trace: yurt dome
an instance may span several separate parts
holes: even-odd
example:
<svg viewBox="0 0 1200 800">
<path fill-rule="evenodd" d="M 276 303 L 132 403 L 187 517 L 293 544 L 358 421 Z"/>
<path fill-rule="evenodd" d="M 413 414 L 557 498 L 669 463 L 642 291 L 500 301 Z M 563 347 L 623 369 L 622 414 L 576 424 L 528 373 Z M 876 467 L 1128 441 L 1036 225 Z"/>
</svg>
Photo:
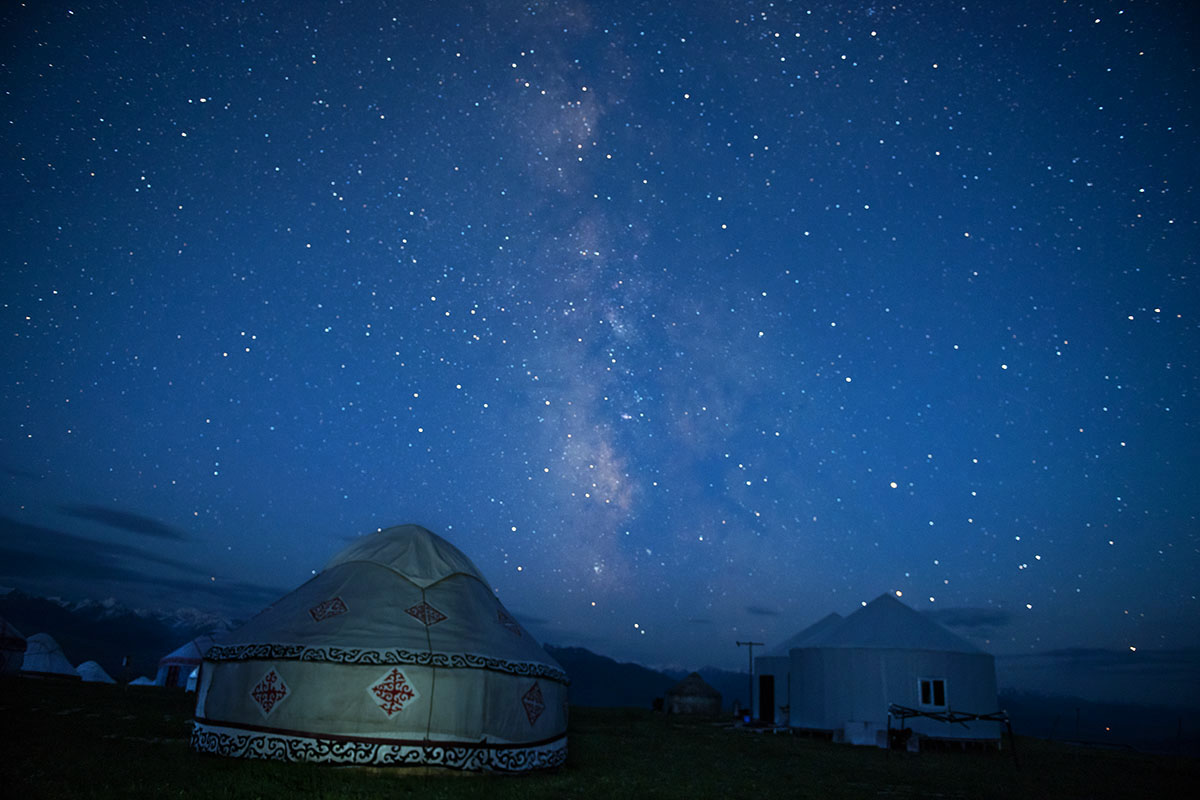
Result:
<svg viewBox="0 0 1200 800">
<path fill-rule="evenodd" d="M 362 537 L 339 554 L 316 576 L 276 602 L 207 651 L 200 672 L 192 745 L 198 751 L 228 756 L 350 764 L 391 765 L 432 765 L 475 770 L 522 771 L 561 765 L 566 758 L 567 678 L 562 668 L 507 611 L 472 561 L 449 542 L 419 526 L 406 524 Z"/>
<path fill-rule="evenodd" d="M 161 686 L 183 688 L 187 687 L 191 673 L 200 666 L 204 654 L 215 642 L 212 636 L 202 635 L 182 645 L 160 659 L 154 683 Z"/>
<path fill-rule="evenodd" d="M 27 643 L 25 638 L 18 629 L 11 625 L 7 620 L 0 616 L 0 675 L 14 675 L 20 672 L 24 659 Z"/>
<path fill-rule="evenodd" d="M 103 668 L 100 664 L 95 661 L 87 661 L 76 666 L 76 671 L 84 682 L 110 683 L 115 683 L 115 681 Z"/>
<path fill-rule="evenodd" d="M 720 693 L 710 685 L 697 673 L 693 672 L 666 692 L 665 707 L 668 714 L 694 714 L 715 715 L 720 713 L 722 697 Z"/>
<path fill-rule="evenodd" d="M 60 645 L 48 633 L 37 633 L 28 638 L 21 674 L 28 677 L 35 677 L 74 680 L 80 680 L 79 675 L 66 657 Z"/>
</svg>

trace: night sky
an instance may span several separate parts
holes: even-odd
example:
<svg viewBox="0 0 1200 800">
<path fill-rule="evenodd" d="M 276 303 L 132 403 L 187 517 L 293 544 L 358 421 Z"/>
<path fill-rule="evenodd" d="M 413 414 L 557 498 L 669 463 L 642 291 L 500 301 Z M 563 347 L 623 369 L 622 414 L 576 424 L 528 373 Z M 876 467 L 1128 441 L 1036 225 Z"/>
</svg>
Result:
<svg viewBox="0 0 1200 800">
<path fill-rule="evenodd" d="M 746 667 L 745 639 L 776 644 L 818 619 L 891 591 L 1001 658 L 1001 685 L 1030 665 L 1094 662 L 1127 676 L 1171 671 L 1195 696 L 1200 647 L 1200 381 L 1197 25 L 1191 3 L 936 2 L 885 4 L 587 2 L 324 2 L 6 4 L 0 14 L 3 198 L 0 226 L 0 584 L 72 598 L 112 596 L 133 607 L 196 606 L 243 618 L 311 576 L 354 536 L 399 523 L 421 523 L 461 547 L 538 637 L 652 665 Z"/>
</svg>

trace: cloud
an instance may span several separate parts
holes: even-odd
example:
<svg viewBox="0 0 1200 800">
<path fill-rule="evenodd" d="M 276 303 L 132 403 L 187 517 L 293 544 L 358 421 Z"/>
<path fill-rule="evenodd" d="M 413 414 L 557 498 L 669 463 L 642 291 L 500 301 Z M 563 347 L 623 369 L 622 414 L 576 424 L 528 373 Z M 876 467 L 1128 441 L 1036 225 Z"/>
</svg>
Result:
<svg viewBox="0 0 1200 800">
<path fill-rule="evenodd" d="M 933 610 L 922 612 L 936 622 L 946 627 L 965 631 L 971 633 L 993 630 L 1007 626 L 1011 622 L 1012 616 L 1010 612 L 1004 610 L 992 608 L 976 608 L 965 607 Z"/>
<path fill-rule="evenodd" d="M 142 588 L 153 587 L 218 596 L 223 600 L 257 606 L 278 598 L 284 590 L 234 581 L 216 581 L 197 575 L 195 565 L 173 559 L 139 547 L 103 542 L 40 526 L 28 524 L 0 515 L 0 577 L 16 582 L 33 582 L 43 587 L 54 586 L 60 589 L 98 583 L 118 583 Z M 134 568 L 123 562 L 131 559 L 181 572 L 180 577 L 163 574 L 162 570 Z"/>
<path fill-rule="evenodd" d="M 1066 648 L 1027 654 L 1010 655 L 1000 657 L 1014 665 L 1042 668 L 1063 672 L 1077 670 L 1082 670 L 1096 674 L 1103 673 L 1112 675 L 1131 673 L 1162 678 L 1178 677 L 1183 678 L 1193 678 L 1200 673 L 1200 648 L 1187 648 L 1152 650 L 1117 650 L 1098 648 Z"/>
<path fill-rule="evenodd" d="M 778 611 L 755 605 L 746 606 L 747 613 L 758 616 L 780 616 Z"/>
<path fill-rule="evenodd" d="M 183 541 L 187 538 L 183 532 L 159 521 L 133 512 L 93 505 L 60 505 L 60 510 L 73 517 L 98 522 L 119 529 L 151 537 Z"/>
</svg>

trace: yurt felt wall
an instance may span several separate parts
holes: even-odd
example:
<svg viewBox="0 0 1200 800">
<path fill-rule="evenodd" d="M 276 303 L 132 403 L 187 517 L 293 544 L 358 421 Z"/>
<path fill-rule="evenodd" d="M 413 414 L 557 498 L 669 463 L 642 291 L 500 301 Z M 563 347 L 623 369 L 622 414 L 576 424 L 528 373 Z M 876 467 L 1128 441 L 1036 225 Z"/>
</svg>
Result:
<svg viewBox="0 0 1200 800">
<path fill-rule="evenodd" d="M 208 651 L 201 669 L 192 744 L 198 750 L 225 755 L 339 763 L 393 765 L 416 764 L 518 772 L 562 764 L 566 754 L 567 678 L 561 667 L 507 611 L 474 564 L 456 547 L 419 526 L 400 526 L 363 537 L 333 559 L 319 575 L 281 599 Z"/>
</svg>

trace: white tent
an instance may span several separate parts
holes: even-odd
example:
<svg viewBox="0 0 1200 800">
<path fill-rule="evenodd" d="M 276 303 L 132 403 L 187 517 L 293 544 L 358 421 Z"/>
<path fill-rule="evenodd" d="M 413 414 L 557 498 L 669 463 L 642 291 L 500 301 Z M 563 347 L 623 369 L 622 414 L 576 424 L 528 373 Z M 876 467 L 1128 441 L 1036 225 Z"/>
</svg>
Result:
<svg viewBox="0 0 1200 800">
<path fill-rule="evenodd" d="M 49 634 L 39 633 L 28 638 L 21 675 L 29 677 L 52 678 L 74 680 L 79 680 L 80 676 L 66 657 L 61 647 Z"/>
<path fill-rule="evenodd" d="M 566 758 L 567 678 L 562 669 L 500 603 L 478 568 L 457 548 L 425 529 L 410 525 L 387 529 L 356 540 L 308 582 L 276 602 L 208 651 L 200 675 L 192 745 L 196 750 L 229 756 L 375 765 L 429 765 L 478 770 L 523 771 L 560 765 Z"/>
<path fill-rule="evenodd" d="M 770 725 L 786 725 L 788 721 L 788 708 L 790 689 L 790 651 L 805 644 L 843 621 L 842 616 L 834 612 L 802 630 L 781 644 L 771 648 L 763 655 L 756 658 L 754 662 L 756 680 L 752 682 L 754 719 Z"/>
<path fill-rule="evenodd" d="M 187 688 L 189 676 L 201 664 L 204 654 L 215 642 L 211 636 L 201 636 L 182 645 L 161 659 L 154 683 L 160 686 Z"/>
<path fill-rule="evenodd" d="M 115 681 L 96 661 L 86 661 L 77 666 L 76 670 L 84 682 L 115 683 Z"/>
<path fill-rule="evenodd" d="M 973 714 L 989 714 L 998 711 L 994 658 L 886 593 L 836 624 L 790 650 L 789 726 L 831 732 L 836 740 L 885 746 L 889 706 L 893 704 L 928 712 L 958 711 Z M 912 718 L 906 725 L 921 736 L 944 739 L 999 741 L 1001 723 L 973 721 L 965 725 L 949 724 L 926 718 Z"/>
<path fill-rule="evenodd" d="M 156 684 L 148 676 L 141 676 L 129 682 L 129 685 L 142 686 L 152 686 Z"/>
<path fill-rule="evenodd" d="M 26 640 L 19 630 L 10 624 L 7 620 L 0 616 L 0 675 L 15 675 L 21 671 L 27 646 Z"/>
</svg>

